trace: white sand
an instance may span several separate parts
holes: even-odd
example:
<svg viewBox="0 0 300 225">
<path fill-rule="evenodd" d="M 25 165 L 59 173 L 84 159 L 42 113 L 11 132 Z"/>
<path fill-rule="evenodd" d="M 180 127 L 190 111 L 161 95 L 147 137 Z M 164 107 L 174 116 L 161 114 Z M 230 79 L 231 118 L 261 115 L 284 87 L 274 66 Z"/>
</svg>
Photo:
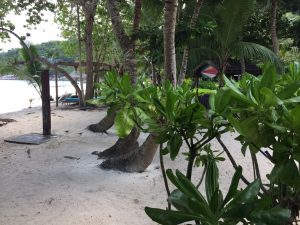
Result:
<svg viewBox="0 0 300 225">
<path fill-rule="evenodd" d="M 104 150 L 112 145 L 117 139 L 112 128 L 108 134 L 95 134 L 85 129 L 89 124 L 98 122 L 107 112 L 98 110 L 90 111 L 52 109 L 52 133 L 59 136 L 42 145 L 29 145 L 6 143 L 4 139 L 13 136 L 34 132 L 38 133 L 42 132 L 41 108 L 35 108 L 13 113 L 0 115 L 0 118 L 9 118 L 18 120 L 0 128 L 0 225 L 25 225 L 29 224 L 46 225 L 143 225 L 157 224 L 150 220 L 144 212 L 144 206 L 158 207 L 162 208 L 166 207 L 166 196 L 158 159 L 157 155 L 151 166 L 143 173 L 123 173 L 115 171 L 103 171 L 96 166 L 101 162 L 90 152 Z M 240 145 L 233 140 L 235 134 L 228 134 L 223 137 L 225 143 L 229 144 L 238 163 L 245 165 L 244 174 L 252 180 L 252 166 L 249 160 L 244 158 L 240 153 Z M 220 178 L 222 190 L 227 190 L 233 170 L 228 160 L 220 165 Z M 166 157 L 166 168 L 177 168 L 184 171 L 187 164 L 183 157 L 173 162 Z M 272 166 L 263 159 L 259 159 L 265 174 Z M 194 173 L 195 181 L 199 180 L 201 169 Z M 79 160 L 68 159 L 63 156 L 79 157 Z M 141 141 L 145 140 L 145 135 L 141 135 Z M 27 152 L 30 148 L 30 159 Z M 220 147 L 214 143 L 215 149 Z"/>
</svg>

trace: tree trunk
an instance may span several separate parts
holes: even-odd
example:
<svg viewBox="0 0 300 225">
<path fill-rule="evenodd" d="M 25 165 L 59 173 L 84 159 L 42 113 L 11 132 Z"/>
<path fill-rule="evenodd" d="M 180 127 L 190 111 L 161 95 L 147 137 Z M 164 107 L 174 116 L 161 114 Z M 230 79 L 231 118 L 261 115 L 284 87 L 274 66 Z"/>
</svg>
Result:
<svg viewBox="0 0 300 225">
<path fill-rule="evenodd" d="M 83 102 L 84 96 L 83 80 L 82 75 L 82 53 L 81 38 L 81 34 L 80 17 L 80 10 L 78 2 L 76 6 L 77 16 L 77 30 L 78 44 L 79 62 L 79 66 L 80 82 L 80 86 L 82 94 L 82 99 L 80 99 L 80 105 L 84 106 L 85 104 L 84 100 Z"/>
<path fill-rule="evenodd" d="M 98 159 L 110 159 L 126 155 L 128 154 L 135 149 L 139 147 L 137 140 L 139 136 L 140 133 L 138 129 L 137 128 L 133 128 L 129 135 L 128 135 L 124 138 L 119 138 L 115 144 L 111 147 L 97 154 L 98 155 Z"/>
<path fill-rule="evenodd" d="M 227 62 L 227 58 L 222 58 L 224 59 L 219 60 L 219 66 L 220 64 L 219 73 L 219 87 L 224 87 L 225 85 L 224 76 L 226 76 L 225 72 L 226 73 Z"/>
<path fill-rule="evenodd" d="M 180 85 L 182 84 L 186 74 L 188 61 L 189 55 L 189 46 L 185 46 L 183 52 L 182 62 L 180 72 L 178 78 L 178 85 Z M 192 16 L 190 24 L 190 28 L 193 29 L 196 25 L 197 19 L 199 16 L 200 10 L 203 3 L 203 0 L 197 0 L 195 6 L 194 11 Z"/>
<path fill-rule="evenodd" d="M 92 124 L 87 127 L 87 129 L 93 132 L 100 133 L 106 133 L 108 129 L 110 129 L 114 124 L 114 120 L 116 116 L 117 112 L 118 111 L 114 111 L 112 112 L 107 114 L 101 121 L 95 124 Z"/>
<path fill-rule="evenodd" d="M 172 81 L 174 86 L 176 86 L 177 82 L 176 69 L 176 61 L 175 42 L 175 38 L 176 18 L 177 12 L 178 0 L 168 0 L 170 1 L 165 1 L 164 16 L 164 68 L 165 78 Z"/>
<path fill-rule="evenodd" d="M 138 148 L 134 151 L 132 151 L 127 155 L 123 156 L 123 155 L 117 158 L 110 159 L 105 161 L 99 165 L 100 168 L 107 169 L 112 169 L 127 172 L 143 172 L 151 163 L 157 150 L 158 146 L 156 142 L 156 136 L 152 134 L 150 134 L 147 138 L 143 145 Z"/>
<path fill-rule="evenodd" d="M 246 69 L 245 59 L 242 55 L 240 59 L 241 73 L 238 78 L 240 80 L 243 75 L 244 73 L 245 75 Z"/>
<path fill-rule="evenodd" d="M 94 19 L 98 2 L 100 0 L 95 0 L 90 2 L 88 1 L 83 1 L 82 5 L 84 14 L 85 16 L 85 24 L 86 22 L 85 29 L 85 37 L 86 57 L 86 72 L 87 76 L 86 85 L 86 92 L 85 99 L 87 100 L 93 98 L 94 93 L 93 72 L 93 31 Z"/>
<path fill-rule="evenodd" d="M 135 84 L 137 79 L 136 72 L 136 60 L 135 55 L 134 44 L 133 42 L 125 32 L 120 15 L 118 5 L 118 1 L 116 0 L 107 0 L 107 7 L 110 15 L 113 28 L 115 35 L 122 50 L 123 51 L 124 63 L 125 70 L 131 75 L 131 80 L 133 84 Z"/>
<path fill-rule="evenodd" d="M 134 18 L 133 23 L 133 30 L 132 39 L 134 42 L 137 38 L 137 35 L 140 22 L 141 16 L 142 0 L 135 0 Z"/>
<path fill-rule="evenodd" d="M 98 154 L 98 158 L 109 158 L 100 165 L 101 168 L 108 169 L 114 169 L 129 172 L 142 172 L 150 165 L 152 161 L 158 146 L 155 141 L 155 136 L 150 134 L 142 146 L 138 147 L 137 140 L 139 136 L 139 132 L 135 127 L 126 138 L 122 139 L 121 138 L 110 148 Z M 131 38 L 126 34 L 123 26 L 118 7 L 118 0 L 107 0 L 107 6 L 115 34 L 124 55 L 124 63 L 125 69 L 131 76 L 132 83 L 135 84 L 137 79 L 136 72 L 135 43 L 135 35 L 138 28 L 141 10 L 141 0 L 135 0 L 135 13 L 133 25 L 133 37 Z"/>
<path fill-rule="evenodd" d="M 277 34 L 277 25 L 276 27 L 277 20 L 277 16 L 278 0 L 272 0 L 271 3 L 271 19 L 270 23 L 271 23 L 270 27 L 270 31 L 272 42 L 272 48 L 275 54 L 278 55 L 279 51 L 279 46 Z"/>
</svg>

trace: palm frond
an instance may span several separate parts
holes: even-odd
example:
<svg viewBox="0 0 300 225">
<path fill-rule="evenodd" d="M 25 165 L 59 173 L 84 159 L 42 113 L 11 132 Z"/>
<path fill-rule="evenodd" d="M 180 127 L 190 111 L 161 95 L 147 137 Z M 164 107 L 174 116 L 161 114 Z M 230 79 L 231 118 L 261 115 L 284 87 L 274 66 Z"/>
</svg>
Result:
<svg viewBox="0 0 300 225">
<path fill-rule="evenodd" d="M 244 58 L 249 59 L 259 59 L 263 61 L 264 62 L 271 62 L 275 64 L 278 68 L 281 68 L 282 64 L 278 56 L 272 51 L 266 47 L 255 43 L 245 42 L 240 42 L 233 46 L 232 53 L 238 57 L 242 55 Z"/>
<path fill-rule="evenodd" d="M 218 5 L 215 12 L 216 16 L 217 28 L 217 38 L 221 39 L 225 46 L 234 41 L 238 35 L 242 30 L 243 27 L 254 10 L 255 2 L 254 0 L 225 0 Z"/>
<path fill-rule="evenodd" d="M 23 48 L 21 50 L 21 55 L 24 60 L 25 61 L 28 74 L 28 75 L 33 76 L 37 74 L 37 72 L 41 70 L 41 64 L 38 62 L 34 62 L 30 61 L 32 60 L 29 54 L 28 55 L 28 51 Z M 38 56 L 38 52 L 36 47 L 34 45 L 30 45 L 28 48 L 32 55 L 34 56 Z"/>
</svg>

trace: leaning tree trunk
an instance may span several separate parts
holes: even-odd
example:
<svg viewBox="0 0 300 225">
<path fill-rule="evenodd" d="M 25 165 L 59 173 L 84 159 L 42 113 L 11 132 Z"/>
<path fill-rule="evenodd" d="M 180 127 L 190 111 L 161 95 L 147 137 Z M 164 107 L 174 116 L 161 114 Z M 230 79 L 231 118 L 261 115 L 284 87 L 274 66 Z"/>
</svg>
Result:
<svg viewBox="0 0 300 225">
<path fill-rule="evenodd" d="M 279 51 L 279 44 L 277 34 L 277 25 L 276 27 L 277 20 L 277 16 L 278 0 L 272 0 L 271 5 L 271 21 L 270 31 L 272 42 L 272 48 L 275 54 L 278 55 Z"/>
<path fill-rule="evenodd" d="M 133 151 L 132 151 L 127 155 L 123 155 L 117 158 L 110 159 L 105 161 L 99 165 L 100 168 L 107 169 L 112 169 L 127 172 L 142 172 L 150 165 L 153 160 L 153 159 L 158 147 L 158 145 L 156 141 L 156 136 L 152 134 L 150 134 L 147 138 L 143 145 Z"/>
<path fill-rule="evenodd" d="M 124 58 L 124 63 L 126 71 L 130 74 L 132 83 L 135 84 L 137 79 L 136 74 L 136 61 L 134 51 L 134 44 L 133 42 L 125 32 L 120 15 L 118 6 L 118 1 L 116 0 L 107 0 L 107 7 L 110 15 L 113 28 L 115 35 L 120 46 L 123 52 Z M 95 132 L 104 132 L 108 129 L 113 125 L 115 116 L 113 117 L 109 117 L 108 115 L 109 118 L 106 117 L 99 122 L 99 123 L 88 126 L 88 129 Z M 136 23 L 135 26 L 137 26 Z"/>
<path fill-rule="evenodd" d="M 180 85 L 182 84 L 186 74 L 188 61 L 189 55 L 189 46 L 185 46 L 183 52 L 182 62 L 180 72 L 178 78 L 178 85 Z M 191 29 L 195 28 L 198 16 L 199 16 L 200 10 L 203 3 L 203 0 L 197 0 L 195 6 L 193 14 L 191 19 L 190 26 Z"/>
<path fill-rule="evenodd" d="M 109 113 L 99 122 L 98 123 L 89 125 L 87 128 L 89 130 L 96 133 L 106 133 L 108 129 L 110 129 L 114 124 L 114 120 L 116 116 L 117 112 L 118 111 L 114 111 L 110 113 Z"/>
<path fill-rule="evenodd" d="M 124 59 L 124 66 L 126 71 L 130 74 L 132 83 L 135 84 L 137 79 L 136 70 L 136 65 L 137 67 L 135 55 L 134 42 L 125 32 L 125 31 L 119 11 L 118 4 L 118 0 L 107 0 L 107 7 L 110 15 L 113 28 L 115 35 L 120 46 L 122 50 Z"/>
<path fill-rule="evenodd" d="M 145 141 L 142 146 L 138 147 L 137 140 L 139 136 L 139 132 L 135 127 L 131 132 L 126 138 L 118 140 L 115 145 L 101 153 L 98 153 L 99 158 L 110 158 L 103 162 L 99 167 L 106 169 L 112 169 L 129 172 L 142 172 L 150 165 L 152 161 L 158 146 L 155 141 L 155 135 L 150 134 Z M 132 83 L 135 84 L 136 82 L 136 69 L 135 46 L 135 37 L 129 38 L 126 34 L 122 24 L 120 15 L 119 10 L 117 6 L 118 0 L 107 0 L 107 6 L 110 14 L 113 27 L 116 36 L 124 55 L 124 64 L 126 70 L 131 76 Z M 137 29 L 140 18 L 141 4 L 141 0 L 135 0 L 135 13 L 133 25 L 134 35 L 136 34 Z"/>
<path fill-rule="evenodd" d="M 124 65 L 125 69 L 130 75 L 132 84 L 135 84 L 137 79 L 136 70 L 136 66 L 135 51 L 134 44 L 135 40 L 127 35 L 123 26 L 118 6 L 118 0 L 107 0 L 107 6 L 116 38 L 123 52 L 124 60 Z M 115 144 L 108 149 L 102 152 L 94 152 L 92 153 L 98 155 L 98 158 L 110 158 L 120 156 L 127 154 L 131 151 L 138 147 L 137 141 L 139 134 L 138 130 L 134 128 L 126 138 L 119 138 Z M 141 0 L 136 0 L 135 3 L 136 4 L 135 11 L 134 23 L 133 25 L 134 35 L 138 28 L 140 17 L 141 4 Z M 89 129 L 93 131 L 97 128 L 100 128 L 100 125 L 104 124 L 108 124 L 112 126 L 114 122 L 114 118 L 105 118 L 97 124 L 93 124 L 89 126 Z M 105 123 L 109 120 L 110 123 Z M 102 126 L 101 131 L 104 130 Z"/>
<path fill-rule="evenodd" d="M 121 156 L 128 155 L 130 152 L 139 147 L 138 143 L 137 141 L 140 133 L 138 129 L 137 128 L 133 128 L 129 135 L 124 138 L 119 138 L 115 144 L 111 147 L 101 152 L 97 153 L 99 159 L 109 159 L 116 158 Z"/>
<path fill-rule="evenodd" d="M 164 32 L 163 30 L 164 36 L 164 70 L 166 79 L 170 80 L 172 81 L 174 86 L 176 86 L 177 82 L 176 71 L 176 61 L 175 40 L 176 18 L 177 12 L 178 0 L 168 0 L 170 1 L 165 1 L 164 14 Z"/>
</svg>

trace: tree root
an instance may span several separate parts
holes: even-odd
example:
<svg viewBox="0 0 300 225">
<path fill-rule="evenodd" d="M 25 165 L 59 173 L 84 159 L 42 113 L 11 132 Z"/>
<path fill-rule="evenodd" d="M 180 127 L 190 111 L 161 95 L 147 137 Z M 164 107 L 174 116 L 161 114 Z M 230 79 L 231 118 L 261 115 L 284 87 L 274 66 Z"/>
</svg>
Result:
<svg viewBox="0 0 300 225">
<path fill-rule="evenodd" d="M 115 158 L 121 155 L 124 155 L 129 153 L 135 149 L 139 147 L 137 140 L 140 134 L 138 129 L 137 128 L 133 128 L 129 134 L 124 138 L 119 138 L 115 144 L 111 147 L 101 152 L 97 153 L 98 157 L 98 159 L 104 159 Z"/>
<path fill-rule="evenodd" d="M 131 152 L 135 149 L 139 148 L 139 146 L 138 142 L 134 142 L 136 143 L 132 146 L 132 145 L 127 146 L 125 145 L 119 145 L 115 146 L 115 145 L 103 151 L 98 153 L 98 159 L 108 159 L 120 157 L 120 154 L 127 154 Z"/>
<path fill-rule="evenodd" d="M 117 111 L 114 111 L 109 114 L 107 112 L 107 115 L 99 122 L 98 123 L 89 125 L 87 128 L 89 130 L 96 133 L 107 133 L 107 130 L 111 128 L 114 124 L 114 120 L 116 116 Z"/>
<path fill-rule="evenodd" d="M 120 156 L 116 158 L 109 159 L 103 162 L 99 165 L 100 168 L 105 169 L 111 169 L 126 172 L 143 172 L 151 163 L 157 150 L 158 146 L 158 145 L 155 141 L 155 136 L 151 134 L 147 137 L 147 138 L 143 145 L 127 154 L 123 154 Z"/>
</svg>

